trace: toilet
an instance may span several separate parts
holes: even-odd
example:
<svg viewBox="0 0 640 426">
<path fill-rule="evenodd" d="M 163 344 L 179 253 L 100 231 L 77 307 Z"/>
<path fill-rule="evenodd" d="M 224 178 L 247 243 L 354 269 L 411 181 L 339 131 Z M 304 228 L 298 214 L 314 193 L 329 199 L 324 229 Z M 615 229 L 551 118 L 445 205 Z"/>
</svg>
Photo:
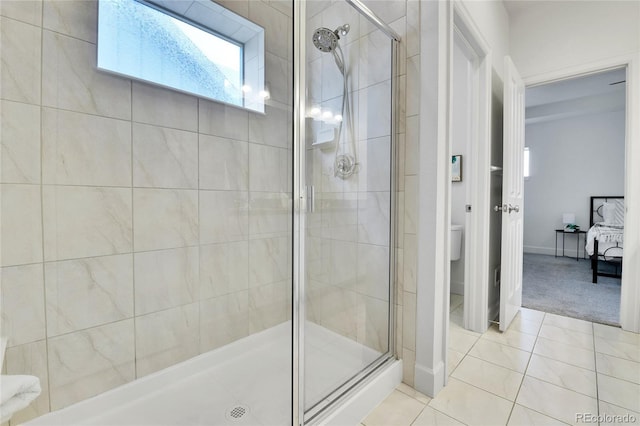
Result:
<svg viewBox="0 0 640 426">
<path fill-rule="evenodd" d="M 461 253 L 462 237 L 463 225 L 451 224 L 450 231 L 451 242 L 450 261 L 456 261 L 460 259 Z"/>
</svg>

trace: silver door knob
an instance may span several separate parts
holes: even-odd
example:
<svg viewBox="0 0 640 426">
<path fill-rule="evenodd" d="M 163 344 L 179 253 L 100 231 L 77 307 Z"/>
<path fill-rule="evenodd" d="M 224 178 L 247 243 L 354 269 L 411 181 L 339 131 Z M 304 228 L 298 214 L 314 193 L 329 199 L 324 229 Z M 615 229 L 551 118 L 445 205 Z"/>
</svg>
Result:
<svg viewBox="0 0 640 426">
<path fill-rule="evenodd" d="M 510 212 L 515 211 L 517 214 L 519 211 L 519 206 L 517 205 L 513 206 L 509 204 L 508 209 L 508 213 L 512 213 Z"/>
<path fill-rule="evenodd" d="M 493 209 L 495 211 L 493 212 L 498 212 L 503 211 L 503 206 L 501 205 L 495 205 Z"/>
</svg>

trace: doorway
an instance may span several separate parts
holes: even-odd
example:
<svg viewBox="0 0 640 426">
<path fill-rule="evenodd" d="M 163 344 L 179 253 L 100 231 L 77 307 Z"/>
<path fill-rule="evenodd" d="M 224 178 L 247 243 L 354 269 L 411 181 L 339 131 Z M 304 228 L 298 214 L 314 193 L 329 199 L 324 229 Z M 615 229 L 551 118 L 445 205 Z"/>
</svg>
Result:
<svg viewBox="0 0 640 426">
<path fill-rule="evenodd" d="M 614 204 L 613 199 L 591 201 L 593 197 L 615 197 L 624 195 L 625 171 L 626 68 L 619 68 L 527 88 L 526 97 L 526 146 L 529 156 L 529 174 L 525 176 L 523 306 L 543 311 L 595 322 L 618 325 L 620 321 L 621 278 L 597 277 L 597 284 L 593 283 L 587 243 L 593 240 L 596 231 L 589 231 L 594 222 L 602 222 L 603 218 L 597 216 L 604 203 Z M 599 260 L 596 267 L 601 271 L 620 272 L 622 250 L 611 248 Z M 620 240 L 615 246 L 623 246 L 621 235 Z M 615 227 L 625 225 L 617 222 Z"/>
<path fill-rule="evenodd" d="M 458 325 L 463 326 L 464 322 L 464 306 L 465 284 L 467 280 L 465 264 L 468 263 L 467 250 L 470 244 L 465 244 L 465 234 L 471 230 L 465 206 L 471 206 L 470 198 L 472 186 L 469 177 L 473 174 L 471 156 L 471 151 L 476 142 L 473 137 L 474 119 L 472 108 L 474 101 L 474 91 L 477 84 L 475 73 L 477 55 L 473 50 L 460 32 L 456 30 L 454 34 L 452 79 L 453 77 L 452 104 L 451 153 L 452 159 L 451 204 L 451 244 L 450 283 L 451 299 L 450 308 L 452 317 Z"/>
<path fill-rule="evenodd" d="M 450 141 L 449 146 L 452 162 L 452 169 L 450 193 L 450 268 L 449 272 L 450 294 L 450 312 L 456 324 L 465 329 L 481 332 L 487 329 L 487 294 L 479 289 L 486 288 L 488 277 L 489 187 L 490 175 L 491 137 L 489 120 L 491 105 L 491 60 L 489 49 L 464 8 L 454 4 L 451 59 L 452 63 Z"/>
</svg>

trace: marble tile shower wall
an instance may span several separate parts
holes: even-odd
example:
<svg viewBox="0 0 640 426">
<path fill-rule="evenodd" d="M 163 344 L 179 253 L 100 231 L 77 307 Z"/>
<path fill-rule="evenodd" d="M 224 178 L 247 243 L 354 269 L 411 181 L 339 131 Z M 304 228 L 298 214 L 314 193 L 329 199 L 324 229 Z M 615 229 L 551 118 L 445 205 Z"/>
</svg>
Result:
<svg viewBox="0 0 640 426">
<path fill-rule="evenodd" d="M 420 87 L 420 0 L 407 0 L 406 45 L 406 71 L 402 97 L 404 104 L 404 133 L 401 137 L 398 172 L 399 193 L 398 234 L 402 242 L 399 246 L 397 263 L 398 269 L 397 301 L 398 305 L 397 342 L 398 354 L 403 360 L 403 382 L 413 387 L 415 370 L 416 328 L 417 257 L 418 205 L 418 180 L 419 166 L 418 162 L 420 115 L 419 99 Z"/>
<path fill-rule="evenodd" d="M 308 268 L 307 319 L 377 350 L 387 351 L 388 282 L 389 266 L 389 216 L 391 191 L 397 191 L 396 244 L 397 248 L 396 265 L 397 276 L 396 321 L 398 354 L 402 357 L 403 294 L 402 290 L 404 233 L 404 147 L 406 138 L 405 101 L 407 70 L 407 1 L 364 1 L 367 5 L 403 38 L 398 47 L 399 65 L 397 70 L 399 87 L 397 135 L 398 183 L 396 189 L 390 186 L 390 137 L 391 123 L 389 117 L 390 94 L 391 45 L 389 38 L 345 2 L 307 2 L 307 32 L 319 27 L 335 28 L 346 23 L 351 26 L 350 32 L 340 40 L 349 72 L 350 87 L 354 109 L 356 151 L 360 167 L 357 173 L 345 181 L 333 175 L 335 148 L 313 146 L 315 134 L 309 125 L 307 173 L 316 186 L 316 211 L 308 220 Z M 309 42 L 307 49 L 309 98 L 314 106 L 339 112 L 342 99 L 342 79 L 331 55 L 321 53 Z"/>
<path fill-rule="evenodd" d="M 290 1 L 223 1 L 227 7 L 266 28 L 266 79 L 271 96 L 264 116 L 96 71 L 96 0 L 1 0 L 1 48 L 1 274 L 2 334 L 10 338 L 3 372 L 40 376 L 43 392 L 33 405 L 13 418 L 16 424 L 91 396 L 287 320 L 290 311 L 291 207 L 291 60 L 292 11 Z"/>
</svg>

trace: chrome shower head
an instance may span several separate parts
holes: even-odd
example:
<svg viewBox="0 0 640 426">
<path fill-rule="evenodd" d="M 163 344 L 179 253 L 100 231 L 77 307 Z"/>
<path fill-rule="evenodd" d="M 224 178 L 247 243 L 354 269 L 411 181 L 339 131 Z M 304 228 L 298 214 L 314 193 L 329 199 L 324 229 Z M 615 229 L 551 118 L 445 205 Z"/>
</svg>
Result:
<svg viewBox="0 0 640 426">
<path fill-rule="evenodd" d="M 320 51 L 325 52 L 330 52 L 336 49 L 338 42 L 341 36 L 346 36 L 350 29 L 350 24 L 344 24 L 333 31 L 327 28 L 322 27 L 315 30 L 312 39 L 313 43 Z"/>
<path fill-rule="evenodd" d="M 334 50 L 337 46 L 339 37 L 335 32 L 327 28 L 318 28 L 314 33 L 312 39 L 313 43 L 317 49 L 323 52 L 330 52 Z"/>
</svg>

